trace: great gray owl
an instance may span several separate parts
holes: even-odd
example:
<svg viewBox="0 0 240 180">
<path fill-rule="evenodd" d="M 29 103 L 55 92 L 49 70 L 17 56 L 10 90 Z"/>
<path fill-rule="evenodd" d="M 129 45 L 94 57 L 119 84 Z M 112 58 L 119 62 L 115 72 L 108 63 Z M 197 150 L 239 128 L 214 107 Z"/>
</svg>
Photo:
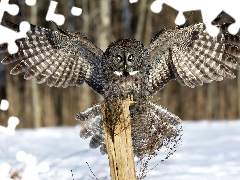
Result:
<svg viewBox="0 0 240 180">
<path fill-rule="evenodd" d="M 3 59 L 2 63 L 6 64 L 21 60 L 10 72 L 15 75 L 26 71 L 24 78 L 28 80 L 35 78 L 37 83 L 47 82 L 49 86 L 63 87 L 74 86 L 79 86 L 85 82 L 97 93 L 103 96 L 106 101 L 111 101 L 117 98 L 123 99 L 131 95 L 136 104 L 130 108 L 131 114 L 133 144 L 135 156 L 140 156 L 141 150 L 146 144 L 151 144 L 152 152 L 162 146 L 167 144 L 167 140 L 179 133 L 177 127 L 181 120 L 175 115 L 169 112 L 163 107 L 149 101 L 149 98 L 162 89 L 170 80 L 177 80 L 181 85 L 191 87 L 200 86 L 204 83 L 209 83 L 214 80 L 219 81 L 224 77 L 231 78 L 235 77 L 233 73 L 229 68 L 240 69 L 239 56 L 240 58 L 240 36 L 236 35 L 232 35 L 227 32 L 227 27 L 231 24 L 227 23 L 221 25 L 216 23 L 219 19 L 219 16 L 214 22 L 220 30 L 219 35 L 214 38 L 209 36 L 203 23 L 198 23 L 187 27 L 183 26 L 178 26 L 174 28 L 162 28 L 151 41 L 149 47 L 145 47 L 142 43 L 134 39 L 122 39 L 111 43 L 105 52 L 97 47 L 79 32 L 72 33 L 57 27 L 58 31 L 53 31 L 49 29 L 31 25 L 31 29 L 27 33 L 27 37 L 16 41 L 17 44 L 20 49 L 16 54 L 10 54 Z M 83 138 L 91 137 L 90 147 L 95 148 L 101 146 L 101 152 L 106 153 L 103 134 L 103 127 L 101 115 L 102 102 L 76 115 L 76 120 L 89 120 L 79 134 Z M 3 25 L 18 31 L 19 26 L 9 22 L 3 22 Z M 0 52 L 7 52 L 7 46 L 5 43 L 0 46 Z M 158 136 L 158 141 L 154 142 L 150 138 L 151 135 Z"/>
</svg>

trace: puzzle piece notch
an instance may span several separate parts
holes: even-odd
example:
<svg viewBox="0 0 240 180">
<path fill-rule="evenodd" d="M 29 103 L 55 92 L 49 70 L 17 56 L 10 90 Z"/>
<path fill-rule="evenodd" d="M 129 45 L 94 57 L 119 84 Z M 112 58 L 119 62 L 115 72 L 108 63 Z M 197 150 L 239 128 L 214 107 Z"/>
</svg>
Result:
<svg viewBox="0 0 240 180">
<path fill-rule="evenodd" d="M 16 158 L 18 161 L 26 163 L 26 167 L 23 174 L 22 179 L 23 180 L 30 180 L 34 179 L 35 180 L 39 180 L 38 173 L 44 173 L 49 171 L 49 167 L 48 163 L 44 162 L 41 163 L 37 165 L 37 158 L 34 156 L 23 151 L 19 151 L 16 155 Z"/>
<path fill-rule="evenodd" d="M 61 24 L 62 26 L 65 20 L 65 17 L 61 14 L 56 14 L 54 13 L 58 3 L 59 2 L 51 1 L 50 4 L 46 17 L 47 22 L 48 21 L 52 21 L 56 22 L 56 24 L 60 26 Z M 75 16 L 80 16 L 82 13 L 82 9 L 74 6 L 71 9 L 71 14 Z"/>
<path fill-rule="evenodd" d="M 26 33 L 30 28 L 30 26 L 28 22 L 21 22 L 20 27 L 20 32 L 16 32 L 5 27 L 1 25 L 0 26 L 0 30 L 1 34 L 5 34 L 5 36 L 1 36 L 0 39 L 0 44 L 7 43 L 8 43 L 8 52 L 12 54 L 17 52 L 18 50 L 18 48 L 15 42 L 16 40 L 21 38 L 26 37 Z M 0 3 L 0 21 L 2 21 L 2 18 L 5 11 L 12 15 L 17 15 L 19 11 L 19 7 L 15 4 L 9 4 L 9 0 L 2 0 Z"/>
<path fill-rule="evenodd" d="M 80 16 L 82 13 L 82 9 L 74 6 L 71 8 L 71 14 L 75 16 Z"/>
<path fill-rule="evenodd" d="M 17 117 L 13 116 L 9 117 L 8 121 L 8 125 L 7 127 L 1 126 L 0 127 L 0 133 L 4 133 L 4 134 L 12 136 L 15 135 L 15 129 L 18 124 L 19 124 L 19 119 Z"/>
<path fill-rule="evenodd" d="M 9 102 L 7 100 L 3 99 L 2 99 L 0 103 L 0 110 L 4 111 L 8 110 L 9 106 Z"/>
<path fill-rule="evenodd" d="M 36 4 L 36 0 L 26 0 L 25 3 L 29 6 L 34 6 Z"/>
<path fill-rule="evenodd" d="M 14 16 L 18 14 L 19 10 L 19 7 L 15 4 L 9 4 L 9 0 L 1 0 L 0 3 L 0 21 L 1 23 L 4 12 L 8 12 L 10 14 Z"/>
<path fill-rule="evenodd" d="M 26 37 L 26 34 L 29 29 L 30 31 L 30 24 L 24 21 L 20 23 L 19 32 L 16 32 L 4 26 L 0 25 L 0 30 L 1 34 L 5 34 L 8 36 L 1 36 L 0 39 L 0 44 L 7 43 L 8 43 L 8 52 L 11 54 L 17 53 L 18 49 L 18 48 L 15 42 L 18 38 L 19 39 Z M 61 25 L 64 23 L 65 19 L 63 15 L 59 14 L 55 14 L 54 12 L 57 6 L 58 2 L 54 1 L 51 1 L 49 7 L 46 17 L 47 22 L 48 21 L 52 21 L 51 20 L 57 23 L 57 25 Z M 9 0 L 2 0 L 0 3 L 0 21 L 2 21 L 2 18 L 5 11 L 12 15 L 17 15 L 19 11 L 19 7 L 15 4 L 9 4 Z M 82 9 L 77 7 L 72 6 L 71 12 L 74 16 L 78 16 L 82 14 Z M 36 0 L 25 0 L 25 3 L 30 6 L 32 6 L 36 4 Z"/>
<path fill-rule="evenodd" d="M 231 24 L 228 28 L 228 30 L 231 34 L 235 34 L 234 35 L 238 33 L 240 25 L 240 11 L 239 9 L 240 5 L 240 1 L 235 2 L 235 5 L 231 6 L 229 6 L 225 7 L 224 11 L 229 15 L 235 19 L 235 23 Z M 230 0 L 229 3 L 233 2 Z"/>
<path fill-rule="evenodd" d="M 129 3 L 134 4 L 132 3 L 137 3 L 139 1 L 137 0 L 129 0 Z"/>
<path fill-rule="evenodd" d="M 6 162 L 0 164 L 0 179 L 3 180 L 13 180 L 13 179 L 8 177 L 9 173 L 10 173 L 11 167 L 9 163 L 4 163 Z"/>
<path fill-rule="evenodd" d="M 231 24 L 228 28 L 229 33 L 233 34 L 234 35 L 238 33 L 239 31 L 239 24 L 238 23 L 235 23 Z"/>
<path fill-rule="evenodd" d="M 49 7 L 46 17 L 47 22 L 48 21 L 52 21 L 56 22 L 56 24 L 60 26 L 61 24 L 62 26 L 65 20 L 65 17 L 64 16 L 60 14 L 56 14 L 54 13 L 58 3 L 59 2 L 51 1 Z"/>
<path fill-rule="evenodd" d="M 188 11 L 201 10 L 202 14 L 203 22 L 205 23 L 207 31 L 211 36 L 216 37 L 219 32 L 219 29 L 211 24 L 212 20 L 222 11 L 224 11 L 235 19 L 236 22 L 229 26 L 228 30 L 231 34 L 235 34 L 238 32 L 240 25 L 240 12 L 239 14 L 240 1 L 231 0 L 225 1 L 227 0 L 212 0 L 207 2 L 207 6 L 204 1 L 194 0 L 180 0 L 182 1 L 176 0 L 155 0 L 151 5 L 151 10 L 156 13 L 160 12 L 162 8 L 162 4 L 164 3 L 179 11 L 178 15 L 177 15 L 175 23 L 178 25 L 184 24 L 185 20 L 183 13 L 184 11 Z"/>
<path fill-rule="evenodd" d="M 0 30 L 1 34 L 5 34 L 7 36 L 1 36 L 0 40 L 0 44 L 7 43 L 8 43 L 8 52 L 12 54 L 17 52 L 18 50 L 18 48 L 15 42 L 18 38 L 19 39 L 23 38 L 27 36 L 26 34 L 29 29 L 30 31 L 30 24 L 28 22 L 24 21 L 22 21 L 19 26 L 19 32 L 14 31 L 1 25 L 0 26 Z"/>
</svg>

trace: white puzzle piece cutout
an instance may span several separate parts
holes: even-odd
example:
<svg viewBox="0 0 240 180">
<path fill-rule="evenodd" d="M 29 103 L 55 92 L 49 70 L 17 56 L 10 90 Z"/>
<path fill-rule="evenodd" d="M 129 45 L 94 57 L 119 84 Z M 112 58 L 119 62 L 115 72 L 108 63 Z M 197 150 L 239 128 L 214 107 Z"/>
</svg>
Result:
<svg viewBox="0 0 240 180">
<path fill-rule="evenodd" d="M 0 25 L 0 34 L 4 34 L 0 36 L 0 44 L 7 43 L 8 45 L 8 52 L 12 54 L 17 53 L 18 49 L 18 48 L 15 42 L 18 38 L 19 39 L 26 37 L 26 34 L 29 29 L 30 31 L 30 25 L 28 22 L 24 21 L 20 23 L 19 32 L 14 31 L 4 26 Z M 54 21 L 59 26 L 63 24 L 65 20 L 65 18 L 63 15 L 54 13 L 57 6 L 58 2 L 54 1 L 51 1 L 49 7 L 46 17 L 47 22 L 48 21 Z M 18 14 L 19 12 L 19 7 L 15 4 L 9 4 L 9 0 L 1 0 L 0 3 L 0 22 L 2 22 L 2 19 L 4 12 L 8 12 L 10 14 L 14 16 Z M 80 16 L 82 13 L 82 9 L 74 6 L 71 9 L 71 13 L 75 16 Z M 32 6 L 36 4 L 36 0 L 25 0 L 25 2 L 28 6 Z"/>
<path fill-rule="evenodd" d="M 139 1 L 137 0 L 129 0 L 129 3 L 134 4 L 132 3 L 137 3 Z"/>
<path fill-rule="evenodd" d="M 71 9 L 71 14 L 75 16 L 80 16 L 82 13 L 82 9 L 77 7 L 74 7 L 74 5 Z"/>
<path fill-rule="evenodd" d="M 0 180 L 13 180 L 13 179 L 9 177 L 9 172 L 10 174 L 11 167 L 9 163 L 1 163 L 0 166 Z"/>
<path fill-rule="evenodd" d="M 20 23 L 20 32 L 16 32 L 12 30 L 1 25 L 0 26 L 0 34 L 1 32 L 0 40 L 0 44 L 7 43 L 8 43 L 8 52 L 12 54 L 17 52 L 18 50 L 18 48 L 15 42 L 16 40 L 21 38 L 26 37 L 26 32 L 30 29 L 30 25 L 28 22 L 24 21 Z M 17 15 L 19 11 L 19 7 L 17 5 L 13 4 L 9 4 L 9 0 L 1 0 L 0 5 L 0 23 L 2 20 L 2 18 L 5 11 L 12 15 Z"/>
<path fill-rule="evenodd" d="M 8 121 L 8 125 L 7 127 L 1 126 L 0 127 L 0 133 L 4 133 L 4 134 L 12 136 L 15 135 L 15 129 L 18 124 L 19 124 L 19 119 L 17 117 L 13 116 L 9 117 Z"/>
<path fill-rule="evenodd" d="M 235 34 L 239 31 L 240 25 L 240 11 L 239 9 L 240 5 L 240 1 L 238 0 L 212 0 L 208 1 L 190 0 L 155 0 L 151 5 L 151 10 L 156 13 L 160 12 L 162 8 L 162 4 L 164 3 L 179 11 L 179 12 L 176 18 L 175 23 L 178 25 L 184 24 L 185 20 L 185 18 L 183 14 L 183 12 L 188 11 L 201 10 L 203 21 L 209 34 L 214 37 L 216 37 L 219 32 L 219 29 L 211 24 L 211 23 L 217 16 L 222 11 L 224 11 L 229 15 L 234 18 L 236 22 L 234 24 L 230 25 L 228 29 L 231 34 Z"/>
<path fill-rule="evenodd" d="M 29 6 L 34 6 L 36 4 L 36 0 L 26 0 L 25 3 Z"/>
<path fill-rule="evenodd" d="M 56 14 L 54 13 L 57 6 L 58 2 L 54 1 L 51 1 L 50 4 L 46 17 L 46 20 L 49 21 L 54 21 L 58 26 L 59 24 L 59 26 L 64 24 L 65 18 L 64 16 L 60 14 Z"/>
<path fill-rule="evenodd" d="M 2 99 L 0 103 L 0 110 L 4 111 L 8 110 L 9 106 L 9 102 L 7 100 L 3 99 Z"/>
<path fill-rule="evenodd" d="M 64 24 L 65 18 L 64 16 L 60 14 L 56 14 L 54 13 L 57 6 L 58 2 L 54 1 L 51 1 L 50 4 L 46 17 L 46 20 L 49 21 L 54 21 L 58 26 L 59 24 L 59 26 Z M 75 16 L 80 16 L 82 13 L 82 9 L 77 7 L 74 7 L 74 5 L 71 9 L 71 14 Z"/>
<path fill-rule="evenodd" d="M 38 174 L 40 173 L 44 173 L 49 171 L 49 167 L 48 163 L 44 162 L 37 164 L 37 158 L 34 156 L 23 151 L 19 151 L 16 155 L 16 158 L 18 161 L 26 163 L 26 167 L 23 174 L 22 179 L 23 180 L 39 180 L 39 178 Z"/>
</svg>

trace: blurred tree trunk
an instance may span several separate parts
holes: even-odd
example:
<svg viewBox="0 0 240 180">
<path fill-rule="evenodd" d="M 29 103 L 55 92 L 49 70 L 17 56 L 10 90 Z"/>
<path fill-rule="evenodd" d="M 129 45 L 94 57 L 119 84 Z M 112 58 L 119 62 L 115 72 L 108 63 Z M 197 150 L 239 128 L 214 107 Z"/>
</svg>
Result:
<svg viewBox="0 0 240 180">
<path fill-rule="evenodd" d="M 99 32 L 98 37 L 98 44 L 100 48 L 101 48 L 104 52 L 110 43 L 109 40 L 110 29 L 111 27 L 111 0 L 101 0 L 100 2 L 99 0 L 100 12 L 100 23 L 98 31 Z"/>
<path fill-rule="evenodd" d="M 219 86 L 219 96 L 218 100 L 219 108 L 220 112 L 219 110 L 219 119 L 224 119 L 226 116 L 226 106 L 225 102 L 226 103 L 225 99 L 226 87 L 227 89 L 225 81 L 224 81 L 220 83 Z M 208 97 L 212 99 L 213 99 L 213 95 L 212 97 Z M 212 82 L 212 84 L 214 83 L 218 83 L 216 82 Z"/>
<path fill-rule="evenodd" d="M 39 96 L 38 89 L 37 85 L 35 81 L 36 80 L 31 80 L 32 100 L 33 117 L 33 124 L 34 128 L 38 128 L 41 127 L 40 113 L 39 108 L 39 102 L 38 98 L 39 100 L 38 94 Z M 37 3 L 33 6 L 32 6 L 30 10 L 31 10 L 30 21 L 33 24 L 37 24 L 37 7 L 38 9 Z"/>
<path fill-rule="evenodd" d="M 84 15 L 86 22 L 86 26 L 89 25 L 89 27 L 84 27 L 84 32 L 88 31 L 88 29 L 92 29 L 91 34 L 94 35 L 95 44 L 104 51 L 105 51 L 109 44 L 110 44 L 111 24 L 111 5 L 112 1 L 110 0 L 103 0 L 99 1 L 89 1 L 89 9 L 90 7 L 88 18 Z M 95 93 L 86 85 L 84 90 L 83 88 L 83 92 L 89 93 L 89 91 L 91 92 L 89 95 L 91 94 L 92 99 L 91 103 L 96 102 L 102 101 L 103 97 Z M 84 104 L 86 108 L 90 107 L 90 104 Z M 82 100 L 82 102 L 86 103 L 83 101 L 86 100 L 86 95 Z M 82 2 L 85 3 L 84 7 L 86 7 L 86 1 Z M 87 32 L 90 36 L 91 37 L 90 33 L 88 32 Z"/>
<path fill-rule="evenodd" d="M 140 7 L 137 9 L 138 11 L 139 16 L 138 17 L 137 30 L 136 28 L 135 39 L 136 39 L 140 41 L 144 40 L 143 39 L 143 34 L 145 25 L 145 21 L 147 8 L 146 9 L 147 4 L 147 0 L 145 1 L 141 0 L 143 1 L 138 2 L 140 3 Z"/>
<path fill-rule="evenodd" d="M 145 32 L 143 38 L 143 44 L 148 47 L 150 43 L 150 41 L 152 37 L 152 21 L 153 23 L 152 16 L 152 12 L 150 8 L 147 8 L 146 11 L 147 11 L 146 14 L 146 19 Z M 148 1 L 147 7 L 150 7 L 151 3 L 149 2 Z"/>
<path fill-rule="evenodd" d="M 214 91 L 214 86 L 215 85 L 212 84 L 208 85 L 207 92 L 207 104 L 206 113 L 206 117 L 208 118 L 212 117 L 213 103 L 213 99 L 212 99 Z M 214 83 L 213 81 L 212 83 Z"/>
<path fill-rule="evenodd" d="M 90 16 L 89 11 L 89 0 L 82 0 L 82 6 L 83 12 L 82 16 L 83 20 L 83 24 L 82 33 L 87 37 L 89 37 L 89 22 L 90 24 L 89 19 Z M 77 0 L 76 4 L 78 2 Z"/>
<path fill-rule="evenodd" d="M 121 29 L 121 33 L 124 38 L 128 38 L 131 37 L 131 20 L 132 14 L 130 10 L 129 4 L 129 0 L 122 0 L 120 5 L 121 13 L 122 28 L 119 29 Z"/>
<path fill-rule="evenodd" d="M 91 105 L 96 99 L 96 95 L 86 83 L 85 83 L 79 88 L 81 88 L 80 95 L 79 93 L 81 105 L 81 109 L 78 110 L 80 111 L 84 110 L 86 109 L 90 107 L 91 107 Z M 90 33 L 89 32 L 90 16 L 89 9 L 89 5 L 90 1 L 86 0 L 83 0 L 82 3 L 83 15 L 82 13 L 83 23 L 82 33 L 87 37 L 88 37 Z"/>
</svg>

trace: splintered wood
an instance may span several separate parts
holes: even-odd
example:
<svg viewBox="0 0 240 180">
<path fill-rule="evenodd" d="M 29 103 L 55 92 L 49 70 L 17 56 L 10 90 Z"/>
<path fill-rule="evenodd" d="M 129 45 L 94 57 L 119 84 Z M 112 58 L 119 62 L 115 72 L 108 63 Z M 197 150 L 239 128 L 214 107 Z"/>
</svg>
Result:
<svg viewBox="0 0 240 180">
<path fill-rule="evenodd" d="M 104 106 L 102 110 L 103 117 L 104 123 L 104 132 L 106 147 L 108 154 L 109 163 L 110 169 L 110 175 L 112 180 L 136 180 L 136 174 L 134 162 L 134 157 L 132 144 L 131 131 L 131 122 L 130 115 L 129 106 L 134 103 L 130 98 L 126 100 L 118 100 L 113 103 L 105 102 Z"/>
</svg>

